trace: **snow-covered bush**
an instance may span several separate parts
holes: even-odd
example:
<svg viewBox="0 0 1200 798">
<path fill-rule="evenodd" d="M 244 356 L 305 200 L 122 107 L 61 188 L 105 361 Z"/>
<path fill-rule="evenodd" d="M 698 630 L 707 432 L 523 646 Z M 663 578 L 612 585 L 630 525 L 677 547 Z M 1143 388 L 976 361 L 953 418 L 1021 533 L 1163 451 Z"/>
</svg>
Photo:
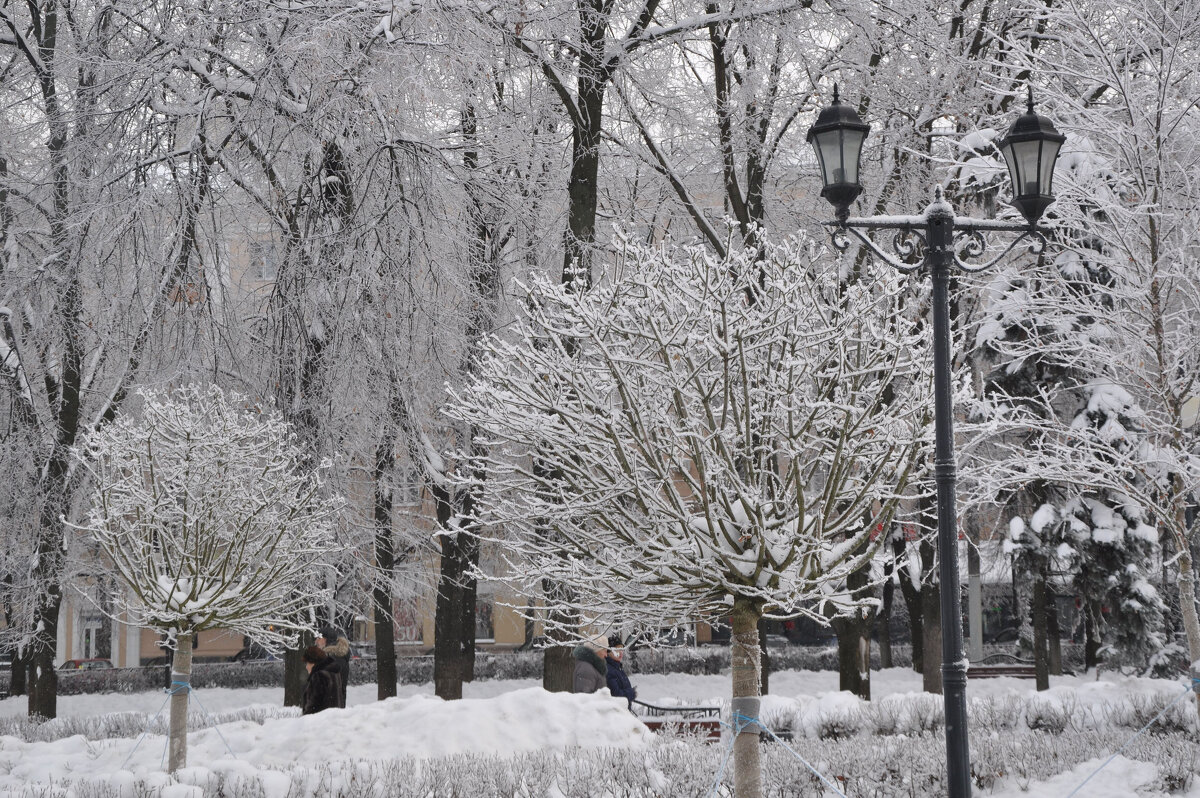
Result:
<svg viewBox="0 0 1200 798">
<path fill-rule="evenodd" d="M 1015 729 L 1021 721 L 1024 710 L 1024 702 L 1016 694 L 1007 696 L 990 696 L 968 700 L 968 709 L 971 728 L 981 728 L 1001 732 Z"/>
<path fill-rule="evenodd" d="M 911 697 L 909 708 L 912 728 L 920 732 L 932 733 L 942 730 L 945 724 L 945 708 L 940 696 L 929 694 L 920 694 Z"/>
<path fill-rule="evenodd" d="M 1139 730 L 1150 724 L 1147 733 L 1157 735 L 1192 732 L 1198 728 L 1197 717 L 1189 702 L 1177 701 L 1176 697 L 1159 693 L 1153 694 L 1135 693 L 1110 710 L 1110 723 Z"/>
<path fill-rule="evenodd" d="M 1031 730 L 1059 734 L 1072 725 L 1072 716 L 1075 703 L 1067 699 L 1049 698 L 1037 695 L 1029 700 L 1026 706 L 1025 719 L 1026 724 Z"/>
</svg>

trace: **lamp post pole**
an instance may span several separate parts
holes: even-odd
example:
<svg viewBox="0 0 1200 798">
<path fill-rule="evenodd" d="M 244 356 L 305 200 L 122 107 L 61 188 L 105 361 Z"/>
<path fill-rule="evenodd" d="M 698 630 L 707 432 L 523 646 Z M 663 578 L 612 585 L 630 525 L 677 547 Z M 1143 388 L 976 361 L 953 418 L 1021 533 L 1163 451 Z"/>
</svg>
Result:
<svg viewBox="0 0 1200 798">
<path fill-rule="evenodd" d="M 967 732 L 966 696 L 967 670 L 963 652 L 959 571 L 957 557 L 956 467 L 953 443 L 949 285 L 953 254 L 954 214 L 945 201 L 930 206 L 926 213 L 927 225 L 925 261 L 932 280 L 935 450 L 934 472 L 937 496 L 937 545 L 941 610 L 942 678 L 945 718 L 948 790 L 949 796 L 970 798 L 970 763 Z"/>
<path fill-rule="evenodd" d="M 935 445 L 934 474 L 937 496 L 937 543 L 941 617 L 942 671 L 949 798 L 971 798 L 966 700 L 967 664 L 963 648 L 956 504 L 956 470 L 953 436 L 949 284 L 952 268 L 968 273 L 982 271 L 996 264 L 1026 238 L 1034 240 L 1030 251 L 1041 252 L 1046 241 L 1036 222 L 1053 199 L 1051 188 L 1054 165 L 1064 138 L 1048 119 L 1035 114 L 1031 90 L 1028 110 L 997 145 L 1008 166 L 1013 185 L 1013 204 L 1026 219 L 1026 224 L 957 217 L 938 187 L 934 200 L 921 216 L 850 218 L 849 207 L 862 191 L 858 178 L 861 149 L 869 129 L 852 108 L 841 104 L 835 85 L 832 105 L 823 110 L 806 136 L 814 147 L 824 184 L 821 194 L 834 205 L 836 220 L 828 223 L 835 248 L 846 251 L 853 237 L 873 255 L 904 273 L 925 267 L 932 280 Z M 974 263 L 986 250 L 985 235 L 997 232 L 1017 233 L 1011 242 L 987 263 Z M 899 259 L 885 252 L 866 231 L 881 230 L 897 232 L 892 247 Z M 919 265 L 911 264 L 918 251 L 924 254 Z"/>
</svg>

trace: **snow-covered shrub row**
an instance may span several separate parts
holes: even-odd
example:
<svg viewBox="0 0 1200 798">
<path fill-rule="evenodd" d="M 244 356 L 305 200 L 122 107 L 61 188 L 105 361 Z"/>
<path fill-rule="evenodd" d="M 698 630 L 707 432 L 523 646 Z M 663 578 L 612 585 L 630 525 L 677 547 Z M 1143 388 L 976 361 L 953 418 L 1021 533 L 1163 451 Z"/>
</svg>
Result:
<svg viewBox="0 0 1200 798">
<path fill-rule="evenodd" d="M 12 798 L 162 798 L 183 794 L 178 785 L 189 785 L 192 798 L 332 798 L 344 796 L 403 798 L 460 795 L 482 798 L 706 798 L 711 795 L 725 753 L 723 744 L 708 745 L 684 738 L 668 738 L 647 749 L 572 749 L 538 752 L 508 757 L 466 755 L 424 760 L 406 759 L 301 764 L 287 769 L 268 770 L 228 761 L 214 767 L 192 767 L 180 771 L 177 781 L 162 773 L 135 776 L 125 772 L 103 781 L 86 781 L 28 786 Z M 819 795 L 825 792 L 816 775 L 796 756 L 802 756 L 843 792 L 861 798 L 910 798 L 914 795 L 944 794 L 944 741 L 940 734 L 890 737 L 870 746 L 834 740 L 803 740 L 793 744 L 796 753 L 774 743 L 763 749 L 763 793 L 770 796 Z M 1128 736 L 1113 730 L 1097 730 L 1075 735 L 1056 735 L 1039 732 L 1006 735 L 972 734 L 971 747 L 975 786 L 985 791 L 1002 784 L 1027 786 L 1119 748 Z M 1128 758 L 1158 765 L 1158 780 L 1150 790 L 1179 792 L 1192 786 L 1196 744 L 1177 735 L 1139 738 L 1122 753 Z M 718 796 L 733 796 L 732 773 L 726 766 Z"/>
<path fill-rule="evenodd" d="M 58 673 L 58 682 L 57 691 L 59 695 L 73 695 L 110 692 L 127 693 L 142 692 L 165 686 L 166 681 L 165 668 L 120 668 L 104 670 L 80 671 L 65 671 Z"/>
<path fill-rule="evenodd" d="M 1152 734 L 1179 734 L 1200 737 L 1200 723 L 1191 702 L 1175 700 L 1180 696 L 1167 693 L 1133 693 L 1115 700 L 1081 701 L 1072 692 L 1016 694 L 967 699 L 970 730 L 1002 734 L 1023 731 L 1043 732 L 1050 734 L 1077 733 L 1111 728 L 1136 732 L 1165 710 L 1148 731 Z M 911 736 L 941 731 L 944 724 L 943 698 L 939 695 L 920 693 L 890 695 L 868 703 L 846 693 L 829 693 L 814 697 L 804 696 L 793 699 L 771 696 L 764 701 L 762 717 L 771 728 L 800 738 L 837 740 L 863 734 L 881 736 Z"/>
<path fill-rule="evenodd" d="M 33 721 L 25 716 L 0 717 L 0 736 L 13 736 L 27 742 L 47 742 L 78 735 L 93 741 L 118 738 L 134 738 L 145 732 L 165 736 L 168 728 L 168 718 L 165 712 L 155 717 L 139 712 L 115 712 L 103 715 L 59 717 L 48 721 Z M 262 705 L 256 705 L 245 708 L 212 713 L 197 709 L 189 711 L 187 722 L 189 732 L 238 721 L 249 721 L 260 724 L 270 719 L 299 716 L 299 707 L 277 707 Z"/>
<path fill-rule="evenodd" d="M 635 648 L 628 652 L 626 665 L 631 674 L 718 674 L 730 668 L 730 648 L 721 645 L 652 649 Z M 151 690 L 165 684 L 166 666 L 59 673 L 59 695 L 112 692 L 127 693 Z M 198 688 L 224 687 L 241 688 L 281 685 L 283 676 L 283 663 L 278 661 L 235 663 L 197 663 L 193 665 L 192 682 Z M 475 679 L 541 679 L 543 652 L 536 651 L 477 652 L 475 668 Z M 838 670 L 836 648 L 789 645 L 769 648 L 772 670 Z M 427 655 L 397 657 L 397 680 L 403 684 L 420 684 L 432 681 L 433 657 Z M 376 678 L 375 658 L 354 659 L 351 669 L 351 685 L 374 683 Z M 893 666 L 906 667 L 911 666 L 911 646 L 896 643 L 892 648 Z M 1063 645 L 1064 664 L 1077 668 L 1081 658 L 1081 646 Z M 985 654 L 1012 653 L 1013 645 L 985 646 Z M 8 688 L 9 673 L 0 671 L 0 691 Z M 878 653 L 876 649 L 872 655 L 872 667 L 879 668 Z"/>
<path fill-rule="evenodd" d="M 718 674 L 731 667 L 729 647 L 722 645 L 706 645 L 694 647 L 664 648 L 655 650 L 635 648 L 627 652 L 627 667 L 633 673 L 665 673 Z M 790 670 L 810 671 L 821 670 L 838 670 L 837 649 L 833 647 L 786 645 L 769 647 L 770 666 L 773 671 Z M 1064 667 L 1074 671 L 1082 670 L 1083 646 L 1063 643 L 1062 654 Z M 892 644 L 892 666 L 897 667 L 910 667 L 912 662 L 910 644 Z M 999 654 L 1013 655 L 1017 650 L 1014 644 L 989 644 L 984 646 L 984 657 Z M 871 657 L 872 669 L 880 668 L 878 648 L 873 646 Z M 538 667 L 535 675 L 540 675 L 540 659 L 534 664 Z"/>
</svg>

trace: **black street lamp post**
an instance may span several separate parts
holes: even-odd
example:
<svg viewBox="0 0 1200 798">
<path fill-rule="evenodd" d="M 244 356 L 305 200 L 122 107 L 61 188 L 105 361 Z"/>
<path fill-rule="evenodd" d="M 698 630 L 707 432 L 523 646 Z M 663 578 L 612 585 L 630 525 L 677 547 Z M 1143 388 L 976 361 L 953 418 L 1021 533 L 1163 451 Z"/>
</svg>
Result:
<svg viewBox="0 0 1200 798">
<path fill-rule="evenodd" d="M 966 693 L 967 667 L 963 647 L 958 561 L 951 377 L 949 282 L 952 268 L 974 273 L 992 267 L 1026 238 L 1032 238 L 1031 251 L 1040 252 L 1046 239 L 1036 224 L 1051 201 L 1053 166 L 1064 138 L 1048 119 L 1035 114 L 1030 90 L 1028 111 L 1017 120 L 1006 137 L 998 143 L 1013 180 L 1014 205 L 1028 221 L 1026 225 L 956 216 L 938 187 L 934 200 L 920 216 L 850 218 L 849 206 L 863 190 L 858 180 L 859 157 L 869 128 L 851 107 L 841 104 L 835 86 L 833 104 L 822 111 L 806 138 L 814 145 L 824 184 L 821 194 L 834 205 L 836 221 L 828 223 L 835 247 L 844 251 L 854 237 L 873 254 L 904 273 L 928 268 L 932 283 L 934 365 L 935 460 L 934 469 L 937 497 L 937 542 L 942 624 L 942 678 L 945 713 L 948 789 L 949 798 L 970 798 L 970 763 L 967 732 Z M 986 263 L 974 263 L 985 253 L 987 233 L 1017 233 L 999 254 Z M 922 262 L 913 265 L 885 252 L 869 235 L 870 230 L 894 231 L 893 250 L 905 260 L 923 251 Z"/>
</svg>

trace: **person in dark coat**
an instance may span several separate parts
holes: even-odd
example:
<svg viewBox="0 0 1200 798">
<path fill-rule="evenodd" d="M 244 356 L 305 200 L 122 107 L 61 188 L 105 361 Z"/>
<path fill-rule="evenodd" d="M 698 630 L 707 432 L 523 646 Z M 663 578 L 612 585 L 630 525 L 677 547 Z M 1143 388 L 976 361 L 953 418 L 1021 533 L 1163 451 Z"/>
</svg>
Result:
<svg viewBox="0 0 1200 798">
<path fill-rule="evenodd" d="M 351 648 L 348 640 L 334 627 L 327 626 L 319 629 L 316 645 L 320 646 L 337 663 L 340 682 L 340 700 L 339 707 L 346 708 L 346 693 L 350 677 L 350 664 Z"/>
<path fill-rule="evenodd" d="M 606 680 L 610 693 L 614 696 L 626 697 L 630 709 L 638 691 L 632 686 L 623 666 L 624 645 L 619 637 L 611 637 L 608 644 L 606 663 L 607 668 Z"/>
<path fill-rule="evenodd" d="M 303 652 L 302 657 L 309 675 L 302 697 L 302 715 L 314 714 L 326 709 L 339 707 L 340 683 L 337 664 L 321 647 L 314 645 L 309 647 Z"/>
<path fill-rule="evenodd" d="M 576 647 L 573 652 L 575 667 L 572 693 L 593 693 L 606 686 L 606 664 L 607 640 L 603 637 L 597 636 Z"/>
</svg>

